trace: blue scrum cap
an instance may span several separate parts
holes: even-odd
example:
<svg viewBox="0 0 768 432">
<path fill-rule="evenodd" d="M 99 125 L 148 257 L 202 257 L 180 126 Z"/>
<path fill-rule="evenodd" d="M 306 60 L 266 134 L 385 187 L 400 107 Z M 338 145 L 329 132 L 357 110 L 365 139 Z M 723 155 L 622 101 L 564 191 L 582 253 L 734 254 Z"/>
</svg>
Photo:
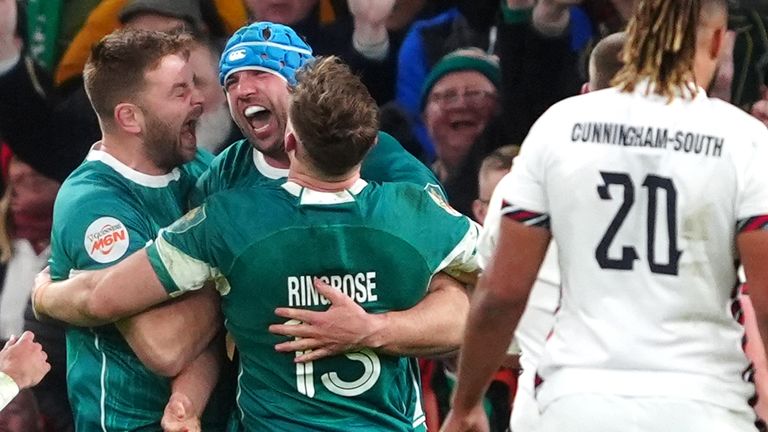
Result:
<svg viewBox="0 0 768 432">
<path fill-rule="evenodd" d="M 295 74 L 297 70 L 313 58 L 311 47 L 290 27 L 269 22 L 264 21 L 253 23 L 239 29 L 228 41 L 223 52 L 219 66 L 219 78 L 222 85 L 230 74 L 244 70 L 258 70 L 274 74 L 283 78 L 291 85 L 295 84 Z"/>
</svg>

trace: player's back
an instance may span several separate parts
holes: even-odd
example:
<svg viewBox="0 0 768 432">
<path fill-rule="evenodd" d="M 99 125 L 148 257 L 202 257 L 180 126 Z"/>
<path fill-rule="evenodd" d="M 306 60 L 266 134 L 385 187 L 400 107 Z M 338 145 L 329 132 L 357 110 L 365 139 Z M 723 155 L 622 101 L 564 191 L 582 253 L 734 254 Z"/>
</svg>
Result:
<svg viewBox="0 0 768 432">
<path fill-rule="evenodd" d="M 266 185 L 248 190 L 240 187 L 214 196 L 178 225 L 171 226 L 158 241 L 160 251 L 166 241 L 184 251 L 202 247 L 197 258 L 218 268 L 230 287 L 223 290 L 222 306 L 227 326 L 239 347 L 241 367 L 238 401 L 247 430 L 338 430 L 345 427 L 356 430 L 404 431 L 419 430 L 425 426 L 419 396 L 417 364 L 412 359 L 381 354 L 368 349 L 304 364 L 293 364 L 294 353 L 275 353 L 274 344 L 286 340 L 268 332 L 268 326 L 285 322 L 274 314 L 275 307 L 327 310 L 328 302 L 314 290 L 312 276 L 320 276 L 371 313 L 410 309 L 424 297 L 431 275 L 441 270 L 457 270 L 462 262 L 475 271 L 474 256 L 477 228 L 465 217 L 448 208 L 436 186 L 425 189 L 409 184 L 373 185 L 360 180 L 349 190 L 336 193 L 312 191 L 292 182 Z"/>
<path fill-rule="evenodd" d="M 692 101 L 677 99 L 667 105 L 665 98 L 607 90 L 562 102 L 540 119 L 529 136 L 513 188 L 529 188 L 532 182 L 517 182 L 519 175 L 538 180 L 545 203 L 526 202 L 526 192 L 510 194 L 510 201 L 524 209 L 549 213 L 553 236 L 558 244 L 562 278 L 562 297 L 553 334 L 549 339 L 539 372 L 545 381 L 539 397 L 545 402 L 573 392 L 603 392 L 632 395 L 664 395 L 710 401 L 728 407 L 742 407 L 753 390 L 741 377 L 748 365 L 740 346 L 743 332 L 736 320 L 735 236 L 738 220 L 762 214 L 754 203 L 759 191 L 750 190 L 751 178 L 764 168 L 754 164 L 767 142 L 765 128 L 728 104 L 707 99 L 703 91 Z"/>
</svg>

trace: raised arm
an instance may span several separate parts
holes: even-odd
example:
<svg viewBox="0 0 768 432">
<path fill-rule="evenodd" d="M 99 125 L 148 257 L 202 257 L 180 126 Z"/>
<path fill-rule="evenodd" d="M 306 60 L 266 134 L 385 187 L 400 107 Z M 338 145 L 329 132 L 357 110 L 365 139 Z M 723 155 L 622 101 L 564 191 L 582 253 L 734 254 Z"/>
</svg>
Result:
<svg viewBox="0 0 768 432">
<path fill-rule="evenodd" d="M 456 350 L 461 341 L 469 305 L 468 297 L 462 283 L 443 273 L 436 275 L 430 283 L 427 296 L 409 310 L 388 312 L 380 314 L 370 314 L 348 297 L 315 278 L 315 288 L 332 303 L 328 311 L 320 312 L 289 308 L 278 308 L 275 313 L 283 318 L 303 321 L 298 325 L 271 325 L 270 332 L 302 339 L 277 344 L 276 349 L 282 352 L 312 350 L 296 358 L 297 362 L 309 361 L 363 348 L 371 348 L 386 354 L 402 356 L 419 356 L 443 354 Z"/>
</svg>

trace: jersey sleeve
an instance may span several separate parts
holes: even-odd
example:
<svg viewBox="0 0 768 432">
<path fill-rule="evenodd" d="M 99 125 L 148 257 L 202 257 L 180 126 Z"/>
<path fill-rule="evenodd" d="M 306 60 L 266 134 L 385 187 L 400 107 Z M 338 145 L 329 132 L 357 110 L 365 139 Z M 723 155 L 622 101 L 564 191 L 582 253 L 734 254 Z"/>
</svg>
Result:
<svg viewBox="0 0 768 432">
<path fill-rule="evenodd" d="M 502 215 L 502 197 L 511 178 L 511 174 L 508 173 L 500 180 L 495 189 L 488 204 L 488 210 L 480 234 L 478 242 L 478 262 L 480 267 L 484 269 L 486 268 L 495 249 L 498 240 Z"/>
<path fill-rule="evenodd" d="M 95 270 L 113 265 L 146 245 L 155 235 L 152 226 L 144 216 L 144 210 L 129 199 L 111 190 L 94 188 L 87 195 L 78 190 L 65 189 L 60 193 L 55 206 L 52 231 L 52 248 L 49 262 L 52 278 L 56 280 L 67 279 L 72 271 L 87 270 Z"/>
<path fill-rule="evenodd" d="M 396 139 L 387 133 L 379 132 L 377 144 L 372 148 L 363 162 L 361 169 L 361 177 L 366 180 L 377 182 L 402 182 L 415 184 L 423 187 L 429 184 L 437 185 L 441 193 L 445 196 L 444 190 L 432 171 L 412 155 L 406 151 Z"/>
<path fill-rule="evenodd" d="M 423 234 L 417 238 L 417 247 L 425 253 L 428 262 L 434 273 L 442 271 L 458 278 L 465 274 L 474 274 L 479 270 L 477 258 L 477 244 L 479 233 L 479 225 L 451 207 L 435 185 L 428 185 L 420 192 L 421 204 L 419 210 L 420 214 L 414 218 L 422 226 L 427 228 L 423 230 Z"/>
<path fill-rule="evenodd" d="M 509 175 L 509 179 L 501 190 L 501 215 L 511 218 L 527 225 L 548 226 L 548 219 L 549 209 L 544 182 L 546 171 L 546 152 L 550 141 L 546 134 L 546 113 L 532 128 L 528 136 L 523 143 L 520 155 L 516 158 Z"/>
<path fill-rule="evenodd" d="M 741 174 L 740 189 L 738 193 L 736 213 L 738 222 L 737 228 L 739 232 L 743 232 L 762 229 L 768 229 L 768 177 L 765 172 L 768 165 L 768 130 L 762 128 L 757 134 L 757 138 L 753 144 L 753 151 L 751 157 L 746 158 L 746 167 L 742 169 L 737 168 L 737 173 Z"/>
<path fill-rule="evenodd" d="M 158 277 L 169 295 L 175 296 L 201 288 L 208 281 L 214 281 L 222 294 L 228 293 L 228 284 L 219 269 L 215 266 L 214 245 L 221 243 L 216 240 L 215 225 L 208 216 L 209 206 L 205 204 L 192 210 L 168 227 L 162 230 L 155 241 L 146 248 L 150 262 Z"/>
</svg>

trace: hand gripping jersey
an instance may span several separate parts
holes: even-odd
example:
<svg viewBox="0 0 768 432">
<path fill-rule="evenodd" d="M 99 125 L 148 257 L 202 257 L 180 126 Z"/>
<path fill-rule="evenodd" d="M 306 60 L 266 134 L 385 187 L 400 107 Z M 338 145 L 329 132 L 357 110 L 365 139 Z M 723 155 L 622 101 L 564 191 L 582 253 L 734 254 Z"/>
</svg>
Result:
<svg viewBox="0 0 768 432">
<path fill-rule="evenodd" d="M 664 97 L 646 96 L 647 83 L 631 94 L 609 89 L 562 101 L 550 109 L 533 127 L 505 185 L 503 215 L 528 225 L 549 226 L 558 246 L 562 283 L 562 296 L 552 336 L 548 339 L 538 372 L 543 380 L 537 396 L 543 406 L 560 396 L 577 393 L 607 393 L 632 396 L 659 396 L 702 401 L 737 410 L 748 409 L 747 401 L 754 393 L 749 365 L 742 350 L 743 328 L 737 323 L 735 235 L 742 229 L 760 226 L 768 212 L 768 132 L 762 124 L 724 102 L 708 99 L 702 89 L 694 100 L 675 99 L 669 104 Z"/>
<path fill-rule="evenodd" d="M 199 152 L 195 160 L 162 176 L 150 176 L 133 170 L 94 146 L 84 162 L 63 184 L 56 199 L 53 219 L 50 266 L 51 275 L 54 280 L 66 279 L 77 271 L 98 269 L 113 265 L 146 245 L 159 231 L 184 213 L 185 198 L 194 186 L 197 177 L 211 160 L 210 154 Z M 145 368 L 113 325 L 94 328 L 70 327 L 67 331 L 67 381 L 69 397 L 73 408 L 76 430 L 80 432 L 100 431 L 159 430 L 159 422 L 170 394 L 169 379 L 157 376 Z"/>
<path fill-rule="evenodd" d="M 246 138 L 234 143 L 215 158 L 210 167 L 200 178 L 190 201 L 193 207 L 201 204 L 205 198 L 217 192 L 235 187 L 250 186 L 288 177 L 288 169 L 273 168 L 266 162 L 262 153 L 254 149 Z M 377 144 L 370 150 L 361 167 L 361 178 L 374 182 L 406 182 L 424 186 L 428 184 L 440 185 L 432 172 L 403 148 L 397 140 L 388 134 L 379 131 Z"/>
<path fill-rule="evenodd" d="M 313 362 L 294 364 L 294 353 L 277 353 L 273 345 L 286 339 L 269 333 L 269 325 L 285 322 L 274 314 L 275 307 L 291 307 L 318 310 L 328 309 L 328 301 L 313 290 L 312 277 L 317 275 L 372 313 L 409 309 L 424 297 L 429 280 L 435 272 L 462 273 L 475 271 L 476 225 L 447 206 L 435 186 L 424 188 L 405 183 L 369 184 L 361 180 L 348 190 L 336 193 L 316 192 L 291 182 L 235 189 L 217 194 L 162 233 L 148 251 L 154 269 L 171 296 L 200 287 L 206 279 L 215 279 L 222 295 L 222 305 L 228 329 L 239 348 L 241 365 L 238 393 L 238 403 L 245 431 L 336 431 L 340 430 L 401 431 L 425 430 L 421 406 L 416 359 L 379 354 L 368 349 Z"/>
</svg>

